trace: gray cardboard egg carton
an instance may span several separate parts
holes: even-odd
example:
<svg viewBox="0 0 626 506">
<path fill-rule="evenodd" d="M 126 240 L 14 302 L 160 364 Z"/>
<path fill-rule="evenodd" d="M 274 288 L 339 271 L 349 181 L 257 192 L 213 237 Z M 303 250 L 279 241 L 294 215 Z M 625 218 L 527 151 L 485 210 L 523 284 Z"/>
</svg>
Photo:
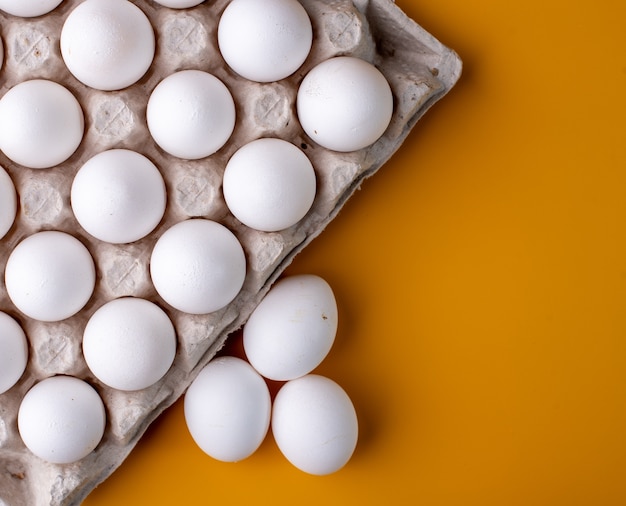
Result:
<svg viewBox="0 0 626 506">
<path fill-rule="evenodd" d="M 59 39 L 63 21 L 80 0 L 66 0 L 50 14 L 34 19 L 20 19 L 0 12 L 1 32 L 6 57 L 0 75 L 0 94 L 25 79 L 44 78 L 59 82 L 72 91 L 82 105 L 86 121 L 85 139 L 70 160 L 53 169 L 33 170 L 17 166 L 0 153 L 0 164 L 10 173 L 19 194 L 20 206 L 14 226 L 0 243 L 0 269 L 3 273 L 8 255 L 21 240 L 37 231 L 51 229 L 68 231 L 88 246 L 97 264 L 98 278 L 95 294 L 82 312 L 62 322 L 44 323 L 27 319 L 12 306 L 0 277 L 0 309 L 16 317 L 30 338 L 30 362 L 19 384 L 0 396 L 0 506 L 76 505 L 119 466 L 154 419 L 184 393 L 193 378 L 223 344 L 229 333 L 240 327 L 293 257 L 325 228 L 365 177 L 372 175 L 395 152 L 422 114 L 453 87 L 461 72 L 461 60 L 410 19 L 391 0 L 301 0 L 314 25 L 313 51 L 301 69 L 286 80 L 268 84 L 254 83 L 241 78 L 227 68 L 217 49 L 216 32 L 219 16 L 229 1 L 218 0 L 185 10 L 170 10 L 150 1 L 134 1 L 151 20 L 158 41 L 154 65 L 137 85 L 115 93 L 88 89 L 71 76 L 60 56 Z M 298 83 L 315 64 L 335 55 L 354 55 L 374 63 L 388 79 L 394 95 L 394 114 L 387 132 L 371 147 L 352 153 L 335 153 L 315 145 L 303 133 L 294 111 Z M 221 222 L 236 234 L 247 253 L 248 271 L 244 287 L 236 299 L 224 309 L 208 315 L 194 316 L 175 311 L 160 299 L 151 284 L 148 269 L 149 255 L 158 237 L 174 223 L 193 217 L 203 217 Z M 147 238 L 125 246 L 98 242 L 80 229 L 69 206 L 69 191 L 74 174 L 92 155 L 110 148 L 129 148 L 147 155 L 163 172 L 168 192 L 168 209 L 160 226 Z M 125 295 L 151 299 L 165 309 L 177 328 L 178 348 L 175 362 L 166 376 L 153 387 L 137 392 L 120 392 L 102 385 L 90 374 L 81 352 L 82 329 L 91 314 L 106 301 Z M 221 178 L 226 162 L 236 149 L 253 139 L 271 136 L 280 137 L 302 147 L 317 171 L 318 192 L 312 209 L 299 224 L 278 233 L 263 233 L 246 228 L 228 213 L 221 192 Z M 148 95 L 159 81 L 175 71 L 192 68 L 205 70 L 217 76 L 229 87 L 237 105 L 237 126 L 228 144 L 213 156 L 197 161 L 180 160 L 164 153 L 152 141 L 144 121 Z M 101 394 L 107 409 L 107 426 L 103 440 L 94 452 L 76 464 L 50 465 L 31 454 L 20 441 L 16 419 L 21 398 L 36 382 L 59 373 L 86 379 Z"/>
</svg>

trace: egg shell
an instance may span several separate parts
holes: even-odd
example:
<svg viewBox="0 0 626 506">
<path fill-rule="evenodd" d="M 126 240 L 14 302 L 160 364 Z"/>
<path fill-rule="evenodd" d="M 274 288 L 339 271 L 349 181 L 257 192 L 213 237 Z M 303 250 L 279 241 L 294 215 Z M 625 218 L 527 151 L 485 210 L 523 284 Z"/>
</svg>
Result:
<svg viewBox="0 0 626 506">
<path fill-rule="evenodd" d="M 85 457 L 97 447 L 104 433 L 106 418 L 104 405 L 97 391 L 83 380 L 68 376 L 55 376 L 43 380 L 31 388 L 23 398 L 18 413 L 18 430 L 23 441 L 33 454 L 51 463 L 66 464 L 75 462 Z"/>
<path fill-rule="evenodd" d="M 227 163 L 223 178 L 223 191 L 226 204 L 235 217 L 244 224 L 254 229 L 269 232 L 283 230 L 298 223 L 306 214 L 313 203 L 316 192 L 316 177 L 314 169 L 308 158 L 299 148 L 284 140 L 275 138 L 264 138 L 250 142 L 239 149 Z"/>
<path fill-rule="evenodd" d="M 27 365 L 28 355 L 28 344 L 26 336 L 22 328 L 14 319 L 4 312 L 0 312 L 0 395 L 14 386 L 23 374 Z"/>
<path fill-rule="evenodd" d="M 66 66 L 75 77 L 84 84 L 95 89 L 109 91 L 124 89 L 138 81 L 148 70 L 153 60 L 155 52 L 155 35 L 151 24 L 141 9 L 128 0 L 86 0 L 69 13 L 62 28 L 60 41 L 61 53 Z"/>
<path fill-rule="evenodd" d="M 256 451 L 263 441 L 269 429 L 271 409 L 271 399 L 267 385 L 260 375 L 244 360 L 234 357 L 223 356 L 213 359 L 198 375 L 187 390 L 184 400 L 184 413 L 188 429 L 197 445 L 206 453 L 215 459 L 228 462 L 235 462 L 246 458 Z"/>
<path fill-rule="evenodd" d="M 0 0 L 0 9 L 12 15 L 27 18 L 40 16 L 48 13 L 55 9 L 63 0 Z"/>
<path fill-rule="evenodd" d="M 274 285 L 252 313 L 243 330 L 243 344 L 247 359 L 260 374 L 269 379 L 283 381 L 293 379 L 309 373 L 321 363 L 331 349 L 335 339 L 338 323 L 338 311 L 335 297 L 329 284 L 317 275 L 294 275 L 282 279 Z"/>
<path fill-rule="evenodd" d="M 13 181 L 4 168 L 0 167 L 0 240 L 4 237 L 10 229 L 14 223 L 17 211 L 17 195 Z"/>
<path fill-rule="evenodd" d="M 294 466 L 307 473 L 317 475 L 325 475 L 333 473 L 344 467 L 353 455 L 358 439 L 358 420 L 352 401 L 344 390 L 335 382 L 325 377 L 317 375 L 307 375 L 284 384 L 275 397 L 272 412 L 272 433 L 281 452 Z"/>
<path fill-rule="evenodd" d="M 78 239 L 64 232 L 54 231 L 43 231 L 30 236 L 19 243 L 9 256 L 5 271 L 5 283 L 9 297 L 18 309 L 28 316 L 37 320 L 48 322 L 61 321 L 75 314 L 84 307 L 93 293 L 96 275 L 94 262 L 88 250 Z"/>
<path fill-rule="evenodd" d="M 0 100 L 0 148 L 9 159 L 26 167 L 38 169 L 49 168 L 64 162 L 75 152 L 82 140 L 84 132 L 84 116 L 79 102 L 67 88 L 55 82 L 42 79 L 34 79 L 19 83 L 10 89 Z"/>
<path fill-rule="evenodd" d="M 224 83 L 212 74 L 198 70 L 185 70 L 169 75 L 158 84 L 150 96 L 147 107 L 147 125 L 153 139 L 164 151 L 179 158 L 195 160 L 206 157 L 216 152 L 228 141 L 234 130 L 236 115 L 234 101 L 230 92 Z"/>
<path fill-rule="evenodd" d="M 306 11 L 297 0 L 232 0 L 221 16 L 218 28 L 218 42 L 220 51 L 226 62 L 233 70 L 243 77 L 253 81 L 262 82 L 278 81 L 291 75 L 304 63 L 311 49 L 313 36 L 311 22 Z"/>
<path fill-rule="evenodd" d="M 96 154 L 80 168 L 73 181 L 71 191 L 71 204 L 73 212 L 81 226 L 90 234 L 102 241 L 119 244 L 137 241 L 152 232 L 162 219 L 166 208 L 166 187 L 162 176 L 157 167 L 147 158 L 139 153 L 124 149 L 113 149 Z"/>
<path fill-rule="evenodd" d="M 176 333 L 173 325 L 165 312 L 154 303 L 140 298 L 127 297 L 110 301 L 99 308 L 90 318 L 85 328 L 82 346 L 84 356 L 88 366 L 92 372 L 101 382 L 115 389 L 126 391 L 135 391 L 150 387 L 164 376 L 172 365 L 176 351 Z"/>
<path fill-rule="evenodd" d="M 307 135 L 316 143 L 331 150 L 342 152 L 350 152 L 365 148 L 378 140 L 388 127 L 393 113 L 393 95 L 389 84 L 384 76 L 374 65 L 359 58 L 347 56 L 339 56 L 321 62 L 306 75 L 298 91 L 297 100 L 297 111 L 300 122 Z"/>
<path fill-rule="evenodd" d="M 168 229 L 158 240 L 152 252 L 150 263 L 150 272 L 153 284 L 159 294 L 168 304 L 181 311 L 192 314 L 204 314 L 219 310 L 233 300 L 242 288 L 246 272 L 246 259 L 242 246 L 232 232 L 224 226 L 211 220 L 201 219 L 193 219 L 180 222 Z"/>
</svg>

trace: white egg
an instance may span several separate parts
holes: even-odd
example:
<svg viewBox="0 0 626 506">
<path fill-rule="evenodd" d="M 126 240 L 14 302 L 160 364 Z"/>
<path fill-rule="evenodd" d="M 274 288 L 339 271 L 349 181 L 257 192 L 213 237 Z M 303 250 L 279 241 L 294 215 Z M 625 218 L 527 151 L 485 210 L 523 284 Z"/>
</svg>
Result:
<svg viewBox="0 0 626 506">
<path fill-rule="evenodd" d="M 50 322 L 63 320 L 75 314 L 84 307 L 94 292 L 96 274 L 94 262 L 87 248 L 76 238 L 66 233 L 58 231 L 43 231 L 32 235 L 20 242 L 10 254 L 5 271 L 5 284 L 9 297 L 16 307 L 27 316 L 38 320 Z"/>
<path fill-rule="evenodd" d="M 97 447 L 104 433 L 106 418 L 104 404 L 95 389 L 80 379 L 68 376 L 55 376 L 43 380 L 31 388 L 23 398 L 18 414 L 18 429 L 23 442 L 33 454 L 48 462 L 59 464 L 73 463 L 85 457 Z"/>
<path fill-rule="evenodd" d="M 155 37 L 151 23 L 141 9 L 128 0 L 84 0 L 66 18 L 61 33 L 60 44 L 62 57 L 70 72 L 80 81 L 91 88 L 108 91 L 123 89 L 135 83 L 142 78 L 152 63 L 155 51 Z"/>
<path fill-rule="evenodd" d="M 317 375 L 307 375 L 284 384 L 275 397 L 272 412 L 272 433 L 281 452 L 297 468 L 307 473 L 317 475 L 326 475 L 338 471 L 350 460 L 356 447 L 358 436 L 358 422 L 356 412 L 349 396 L 337 383 L 325 377 Z"/>
<path fill-rule="evenodd" d="M 246 226 L 263 231 L 277 231 L 285 229 L 297 223 L 306 215 L 314 200 L 316 192 L 316 176 L 311 162 L 301 150 L 289 142 L 274 138 L 263 138 L 249 143 L 240 148 L 231 158 L 226 167 L 223 178 L 223 192 L 227 206 L 234 216 Z"/>
<path fill-rule="evenodd" d="M 246 260 L 242 246 L 232 232 L 219 223 L 204 219 L 192 219 L 174 224 L 158 240 L 152 252 L 150 263 L 150 273 L 155 288 L 164 301 L 180 311 L 193 314 L 202 314 L 214 312 L 224 307 L 234 299 L 242 288 L 246 273 Z"/>
<path fill-rule="evenodd" d="M 297 0 L 232 0 L 222 14 L 218 27 L 218 42 L 220 51 L 227 64 L 242 77 L 259 82 L 270 82 L 280 80 L 294 73 L 305 61 L 312 47 L 312 28 L 310 20 L 305 10 Z"/>
<path fill-rule="evenodd" d="M 308 73 L 299 87 L 297 97 L 297 111 L 300 122 L 307 135 L 315 142 L 323 147 L 340 152 L 348 152 L 358 150 L 369 146 L 381 137 L 389 125 L 393 110 L 393 95 L 387 80 L 379 70 L 371 64 L 355 57 L 342 56 L 332 58 L 319 64 Z"/>
<path fill-rule="evenodd" d="M 11 228 L 15 220 L 17 211 L 17 196 L 14 184 L 11 178 L 4 168 L 0 167 L 0 239 L 2 239 Z"/>
<path fill-rule="evenodd" d="M 309 373 L 321 363 L 331 349 L 335 339 L 338 323 L 338 313 L 336 301 L 331 287 L 321 277 L 313 275 L 294 275 L 282 279 L 274 285 L 252 313 L 243 329 L 243 344 L 247 359 L 260 374 L 269 379 L 282 381 L 296 378 Z"/>
<path fill-rule="evenodd" d="M 19 83 L 9 90 L 0 100 L 0 148 L 8 158 L 17 163 L 30 168 L 40 169 L 55 166 L 65 161 L 75 152 L 83 138 L 84 128 L 84 117 L 80 104 L 71 92 L 61 85 L 47 80 L 37 79 Z"/>
<path fill-rule="evenodd" d="M 166 190 L 163 178 L 156 166 L 146 157 L 136 152 L 124 149 L 113 149 L 95 155 L 84 164 L 76 175 L 71 188 L 71 207 L 80 225 L 90 234 L 99 240 L 111 243 L 128 243 L 136 241 L 151 233 L 162 219 L 166 208 Z"/>
<path fill-rule="evenodd" d="M 4 393 L 15 385 L 24 372 L 27 364 L 28 356 L 28 344 L 26 336 L 20 325 L 12 318 L 4 312 L 0 312 L 0 394 Z"/>
<path fill-rule="evenodd" d="M 20 17 L 36 17 L 50 12 L 56 8 L 63 0 L 0 0 L 0 9 L 12 15 Z"/>
<path fill-rule="evenodd" d="M 247 362 L 235 357 L 221 357 L 212 360 L 198 375 L 187 390 L 184 400 L 184 411 L 187 427 L 196 444 L 206 453 L 215 459 L 228 462 L 239 461 L 246 458 L 256 451 L 263 441 L 269 429 L 271 409 L 271 400 L 268 388 L 265 382 Z"/>
<path fill-rule="evenodd" d="M 216 77 L 209 73 L 197 70 L 185 70 L 170 75 L 161 81 L 150 95 L 147 108 L 147 124 L 154 141 L 166 152 L 179 158 L 188 159 L 198 159 L 206 157 L 216 152 L 227 142 L 234 130 L 236 115 L 234 101 L 228 88 Z"/>
<path fill-rule="evenodd" d="M 200 4 L 205 0 L 154 0 L 159 4 L 170 8 L 177 9 L 181 9 L 193 7 Z"/>
<path fill-rule="evenodd" d="M 126 391 L 134 391 L 148 388 L 162 378 L 171 367 L 176 354 L 176 333 L 173 325 L 166 313 L 154 303 L 140 298 L 127 297 L 113 300 L 100 307 L 90 318 L 85 328 L 83 338 L 83 353 L 89 369 L 101 382 L 115 389 Z"/>
</svg>

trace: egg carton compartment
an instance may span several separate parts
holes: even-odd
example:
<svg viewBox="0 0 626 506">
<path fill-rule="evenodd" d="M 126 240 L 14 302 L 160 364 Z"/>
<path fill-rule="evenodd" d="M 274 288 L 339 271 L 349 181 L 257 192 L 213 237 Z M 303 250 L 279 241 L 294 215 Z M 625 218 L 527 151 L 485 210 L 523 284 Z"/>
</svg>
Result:
<svg viewBox="0 0 626 506">
<path fill-rule="evenodd" d="M 85 131 L 80 146 L 67 161 L 50 169 L 32 169 L 16 164 L 0 152 L 0 164 L 12 178 L 20 200 L 16 222 L 0 242 L 0 271 L 4 273 L 9 254 L 24 238 L 46 229 L 70 233 L 87 247 L 96 264 L 96 286 L 92 297 L 80 312 L 60 322 L 42 322 L 25 316 L 11 302 L 2 276 L 0 280 L 0 310 L 12 316 L 23 328 L 30 344 L 27 369 L 17 384 L 0 396 L 0 505 L 77 505 L 121 464 L 153 420 L 182 395 L 193 379 L 223 345 L 228 335 L 242 325 L 295 255 L 320 234 L 366 177 L 372 176 L 397 149 L 420 117 L 452 88 L 460 75 L 462 65 L 457 55 L 412 21 L 390 0 L 301 0 L 313 26 L 313 47 L 303 65 L 292 75 L 277 82 L 257 83 L 240 77 L 224 63 L 217 44 L 217 26 L 228 0 L 209 1 L 189 9 L 170 9 L 148 0 L 133 1 L 149 18 L 156 37 L 155 57 L 149 70 L 136 84 L 118 91 L 99 91 L 83 85 L 67 69 L 60 51 L 60 35 L 65 19 L 81 0 L 65 0 L 50 13 L 36 18 L 20 18 L 0 11 L 0 35 L 4 48 L 4 60 L 0 73 L 0 96 L 19 83 L 33 79 L 48 79 L 64 85 L 78 100 L 85 116 Z M 355 56 L 376 65 L 389 82 L 394 100 L 392 120 L 382 137 L 366 148 L 351 152 L 335 152 L 316 144 L 301 128 L 295 106 L 299 84 L 311 69 L 321 62 L 339 55 Z M 159 237 L 174 224 L 193 218 L 203 218 L 219 222 L 233 232 L 243 247 L 247 264 L 246 279 L 237 297 L 224 308 L 209 314 L 193 315 L 174 309 L 161 298 L 152 284 L 149 269 L 150 255 Z M 146 156 L 160 169 L 167 191 L 166 215 L 150 235 L 131 244 L 111 244 L 97 240 L 82 229 L 70 208 L 70 188 L 77 172 L 93 155 L 112 148 L 132 149 Z M 130 393 L 105 386 L 90 372 L 82 353 L 82 335 L 90 316 L 107 301 L 129 296 L 152 300 L 167 313 L 177 332 L 177 350 L 173 365 L 160 381 L 148 388 Z M 263 232 L 243 226 L 228 210 L 221 189 L 225 165 L 238 148 L 261 137 L 279 137 L 301 148 L 315 168 L 318 189 L 311 209 L 299 223 L 279 232 Z M 180 159 L 163 151 L 154 142 L 145 122 L 148 96 L 163 78 L 185 68 L 203 70 L 219 78 L 230 90 L 236 106 L 236 126 L 227 144 L 213 155 L 197 160 Z M 24 395 L 39 381 L 59 374 L 83 379 L 95 388 L 104 402 L 107 420 L 103 438 L 92 453 L 72 464 L 53 464 L 36 457 L 24 446 L 17 428 L 17 414 Z"/>
</svg>

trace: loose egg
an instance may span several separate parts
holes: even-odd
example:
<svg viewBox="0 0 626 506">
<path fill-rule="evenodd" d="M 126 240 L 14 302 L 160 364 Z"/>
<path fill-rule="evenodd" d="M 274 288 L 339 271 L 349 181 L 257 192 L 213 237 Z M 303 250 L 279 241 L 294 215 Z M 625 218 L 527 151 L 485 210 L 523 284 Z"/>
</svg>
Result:
<svg viewBox="0 0 626 506">
<path fill-rule="evenodd" d="M 9 90 L 0 100 L 0 150 L 13 161 L 26 167 L 38 169 L 53 167 L 67 160 L 75 151 L 82 140 L 84 131 L 84 116 L 80 105 L 74 95 L 63 86 L 52 81 L 37 79 L 19 83 Z"/>
<path fill-rule="evenodd" d="M 326 475 L 338 471 L 350 460 L 356 447 L 358 436 L 358 422 L 356 412 L 349 396 L 337 383 L 325 377 L 317 375 L 307 375 L 284 384 L 275 397 L 272 412 L 272 433 L 281 452 L 297 468 L 307 473 L 317 475 Z"/>
<path fill-rule="evenodd" d="M 70 72 L 82 83 L 92 88 L 109 91 L 123 89 L 137 82 L 151 66 L 155 51 L 155 38 L 151 23 L 141 9 L 128 0 L 84 0 L 66 18 L 61 33 L 60 44 L 62 57 Z"/>
<path fill-rule="evenodd" d="M 314 200 L 316 192 L 316 177 L 312 164 L 304 153 L 294 145 L 284 140 L 273 138 L 263 138 L 249 143 L 240 148 L 231 158 L 226 167 L 223 178 L 223 190 L 226 203 L 229 209 L 238 220 L 249 227 L 263 231 L 277 231 L 285 229 L 297 223 L 306 215 Z"/>
<path fill-rule="evenodd" d="M 393 110 L 393 97 L 391 89 L 386 79 L 380 71 L 370 63 L 355 57 L 342 56 L 332 58 L 319 64 L 308 73 L 300 85 L 297 96 L 297 113 L 301 124 L 307 135 L 316 143 L 333 151 L 346 152 L 358 150 L 369 146 L 381 137 L 389 125 Z"/>
<path fill-rule="evenodd" d="M 312 28 L 310 20 L 305 10 L 297 0 L 232 0 L 221 16 L 218 27 L 218 42 L 220 51 L 225 61 L 233 70 L 246 79 L 259 82 L 270 82 L 280 80 L 294 73 L 305 61 L 312 47 Z"/>
<path fill-rule="evenodd" d="M 17 194 L 12 180 L 4 168 L 0 167 L 0 240 L 5 236 L 12 226 L 15 220 L 17 211 Z"/>
<path fill-rule="evenodd" d="M 106 418 L 104 404 L 95 389 L 80 379 L 68 376 L 55 376 L 43 380 L 31 388 L 23 398 L 18 414 L 18 427 L 21 438 L 31 452 L 46 461 L 58 464 L 66 464 L 75 462 L 85 457 L 97 447 L 104 433 Z"/>
<path fill-rule="evenodd" d="M 246 356 L 251 364 L 260 374 L 269 379 L 282 381 L 296 378 L 309 373 L 320 364 L 327 355 L 334 343 L 338 324 L 338 313 L 336 301 L 332 290 L 328 283 L 319 276 L 311 275 L 294 275 L 282 279 L 274 285 L 252 313 L 243 329 L 243 344 Z"/>
<path fill-rule="evenodd" d="M 48 13 L 55 9 L 63 0 L 0 0 L 0 9 L 14 16 L 30 18 L 40 16 Z"/>
<path fill-rule="evenodd" d="M 204 219 L 192 219 L 174 224 L 158 240 L 152 252 L 150 263 L 150 272 L 155 289 L 164 300 L 173 307 L 186 313 L 197 314 L 211 313 L 224 307 L 234 299 L 242 288 L 246 273 L 246 260 L 242 246 L 231 231 L 219 223 Z"/>
<path fill-rule="evenodd" d="M 216 152 L 227 142 L 234 130 L 236 115 L 234 101 L 228 88 L 216 76 L 199 70 L 185 70 L 170 75 L 159 83 L 149 97 L 147 108 L 147 124 L 154 141 L 166 152 L 179 158 L 188 159 L 198 159 L 206 157 Z"/>
<path fill-rule="evenodd" d="M 5 284 L 9 297 L 16 307 L 27 316 L 38 320 L 50 322 L 63 320 L 77 313 L 89 300 L 94 290 L 96 273 L 94 262 L 87 248 L 76 238 L 66 233 L 58 231 L 43 231 L 29 236 L 18 244 L 10 254 L 5 268 Z"/>
<path fill-rule="evenodd" d="M 4 312 L 0 312 L 0 394 L 4 393 L 15 385 L 24 372 L 27 364 L 28 356 L 28 344 L 26 336 L 21 326 L 12 318 Z"/>
<path fill-rule="evenodd" d="M 71 207 L 80 225 L 90 234 L 99 240 L 111 243 L 128 243 L 136 241 L 151 233 L 162 219 L 166 208 L 166 189 L 162 175 L 155 165 L 146 157 L 136 152 L 124 149 L 113 149 L 95 155 L 84 164 L 75 176 L 71 189 Z"/>
<path fill-rule="evenodd" d="M 171 367 L 176 354 L 176 333 L 173 325 L 166 313 L 154 303 L 140 298 L 127 297 L 113 300 L 100 307 L 90 318 L 85 328 L 83 338 L 83 353 L 89 369 L 101 382 L 115 389 L 126 391 L 134 391 L 148 388 L 162 378 Z"/>
<path fill-rule="evenodd" d="M 177 9 L 181 9 L 193 7 L 200 4 L 205 0 L 154 0 L 159 4 L 170 8 Z"/>
<path fill-rule="evenodd" d="M 246 458 L 256 451 L 263 441 L 269 429 L 271 409 L 271 400 L 268 388 L 265 382 L 247 362 L 235 357 L 220 357 L 212 360 L 198 375 L 188 389 L 184 399 L 184 415 L 189 432 L 196 443 L 203 451 L 215 459 L 227 462 L 235 462 Z"/>
</svg>

